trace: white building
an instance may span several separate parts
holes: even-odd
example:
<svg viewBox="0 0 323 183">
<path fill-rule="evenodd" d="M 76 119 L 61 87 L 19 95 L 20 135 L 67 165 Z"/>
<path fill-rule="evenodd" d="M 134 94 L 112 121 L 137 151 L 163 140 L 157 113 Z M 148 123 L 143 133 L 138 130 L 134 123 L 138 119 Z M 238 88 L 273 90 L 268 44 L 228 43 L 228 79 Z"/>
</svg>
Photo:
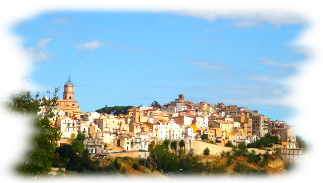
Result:
<svg viewBox="0 0 323 183">
<path fill-rule="evenodd" d="M 185 127 L 185 136 L 189 137 L 187 138 L 190 139 L 194 139 L 194 137 L 193 128 L 191 127 Z"/>
<path fill-rule="evenodd" d="M 62 138 L 71 138 L 71 134 L 73 134 L 74 132 L 75 136 L 78 132 L 77 122 L 76 118 L 75 120 L 69 117 L 60 117 L 57 124 L 60 129 L 61 135 L 62 133 Z"/>
<path fill-rule="evenodd" d="M 116 134 L 108 132 L 98 132 L 97 134 L 97 138 L 100 138 L 102 140 L 104 144 L 108 144 L 108 145 L 113 143 L 114 139 L 116 139 Z"/>
<path fill-rule="evenodd" d="M 160 140 L 169 139 L 170 135 L 169 137 L 169 126 L 168 124 L 164 124 L 160 123 L 159 125 L 153 125 L 153 132 L 157 133 L 156 134 L 157 141 L 158 140 Z"/>
<path fill-rule="evenodd" d="M 240 128 L 240 122 L 234 122 L 233 124 L 233 128 Z"/>
<path fill-rule="evenodd" d="M 196 122 L 199 123 L 200 123 L 201 127 L 201 128 L 205 128 L 208 127 L 208 116 L 199 116 L 201 117 L 196 117 Z"/>
</svg>

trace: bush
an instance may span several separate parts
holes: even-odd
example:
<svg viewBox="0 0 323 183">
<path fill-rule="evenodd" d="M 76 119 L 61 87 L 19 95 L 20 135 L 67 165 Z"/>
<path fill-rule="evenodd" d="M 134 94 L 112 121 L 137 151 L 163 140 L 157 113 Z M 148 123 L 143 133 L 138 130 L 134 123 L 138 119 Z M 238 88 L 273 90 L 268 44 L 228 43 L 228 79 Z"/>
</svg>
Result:
<svg viewBox="0 0 323 183">
<path fill-rule="evenodd" d="M 132 166 L 133 168 L 140 171 L 140 167 L 138 166 L 141 166 L 137 163 L 134 163 Z"/>
<path fill-rule="evenodd" d="M 227 141 L 229 142 L 225 144 L 225 147 L 234 147 L 234 145 L 230 142 L 232 141 Z"/>
<path fill-rule="evenodd" d="M 203 134 L 201 137 L 202 140 L 207 140 L 208 139 L 208 135 L 207 134 Z"/>
<path fill-rule="evenodd" d="M 259 171 L 255 169 L 247 167 L 245 164 L 241 163 L 237 163 L 235 167 L 234 166 L 234 171 L 239 174 L 240 174 L 240 181 L 242 182 L 246 182 L 263 183 L 268 183 L 269 181 L 268 177 L 268 173 L 264 170 L 259 170 Z"/>
<path fill-rule="evenodd" d="M 210 151 L 208 147 L 207 146 L 204 150 L 203 154 L 205 155 L 209 155 L 210 153 Z"/>
<path fill-rule="evenodd" d="M 261 139 L 247 145 L 248 148 L 257 148 L 261 149 L 265 147 L 272 147 L 274 143 L 275 144 L 279 144 L 280 142 L 277 136 L 272 136 L 269 134 L 264 135 L 266 136 L 259 138 Z"/>
<path fill-rule="evenodd" d="M 262 167 L 268 164 L 269 162 L 270 154 L 269 156 L 268 150 L 263 157 L 263 159 L 259 165 Z"/>
<path fill-rule="evenodd" d="M 150 164 L 149 163 L 146 159 L 142 158 L 140 159 L 139 160 L 139 164 L 143 165 L 141 166 L 146 166 L 148 168 L 150 168 Z M 145 165 L 145 161 L 146 161 L 146 165 Z"/>
<path fill-rule="evenodd" d="M 249 163 L 253 163 L 258 164 L 260 162 L 261 158 L 260 153 L 257 155 L 256 155 L 254 150 L 252 150 L 252 152 L 247 155 L 248 160 L 246 161 Z"/>
<path fill-rule="evenodd" d="M 118 162 L 118 158 L 116 158 L 113 163 L 113 164 L 116 169 L 120 169 L 121 168 L 121 164 L 119 163 Z"/>
<path fill-rule="evenodd" d="M 189 156 L 193 156 L 194 152 L 194 149 L 190 149 L 188 154 Z"/>
<path fill-rule="evenodd" d="M 237 146 L 239 147 L 233 147 L 233 156 L 235 156 L 233 157 L 242 156 L 240 155 L 245 156 L 249 153 L 245 144 L 243 143 L 241 143 Z"/>
</svg>

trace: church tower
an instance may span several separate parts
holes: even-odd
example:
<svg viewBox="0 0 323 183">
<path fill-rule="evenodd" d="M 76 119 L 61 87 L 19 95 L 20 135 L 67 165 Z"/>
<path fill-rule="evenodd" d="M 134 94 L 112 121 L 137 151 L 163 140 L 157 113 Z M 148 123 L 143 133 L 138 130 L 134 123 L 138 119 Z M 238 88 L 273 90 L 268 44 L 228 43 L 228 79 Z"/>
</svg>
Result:
<svg viewBox="0 0 323 183">
<path fill-rule="evenodd" d="M 72 81 L 70 79 L 70 75 L 69 78 L 67 82 L 66 82 L 64 86 L 63 99 L 67 100 L 71 100 L 74 101 L 74 85 Z"/>
</svg>

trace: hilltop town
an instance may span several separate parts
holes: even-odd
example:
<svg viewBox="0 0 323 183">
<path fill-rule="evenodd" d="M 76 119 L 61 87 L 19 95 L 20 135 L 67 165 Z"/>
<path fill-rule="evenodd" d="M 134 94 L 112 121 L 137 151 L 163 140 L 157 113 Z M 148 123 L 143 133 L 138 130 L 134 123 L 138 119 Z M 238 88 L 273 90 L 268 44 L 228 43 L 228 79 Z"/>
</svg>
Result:
<svg viewBox="0 0 323 183">
<path fill-rule="evenodd" d="M 2 91 L 7 93 L 1 101 L 1 111 L 2 139 L 1 147 L 4 154 L 1 158 L 2 167 L 0 177 L 7 182 L 13 182 L 29 180 L 50 180 L 54 182 L 63 182 L 67 180 L 71 182 L 118 182 L 122 183 L 141 182 L 277 182 L 320 182 L 323 175 L 321 163 L 323 159 L 313 152 L 314 145 L 296 135 L 296 127 L 283 121 L 272 120 L 254 110 L 234 105 L 225 106 L 222 102 L 214 105 L 203 102 L 195 103 L 191 100 L 185 99 L 185 94 L 179 94 L 177 99 L 161 106 L 157 101 L 153 101 L 151 106 L 118 106 L 110 107 L 106 106 L 93 112 L 83 112 L 75 99 L 74 84 L 70 79 L 64 84 L 63 99 L 58 99 L 55 94 L 53 99 L 46 98 L 32 97 L 25 84 L 27 79 L 22 77 L 16 87 L 8 80 L 4 80 Z M 20 173 L 15 170 L 22 166 L 31 170 Z M 36 177 L 34 173 L 35 169 L 40 171 Z M 44 167 L 36 169 L 42 162 Z M 28 163 L 38 159 L 36 164 Z"/>
<path fill-rule="evenodd" d="M 209 104 L 205 102 L 195 103 L 191 100 L 186 100 L 184 93 L 179 95 L 175 100 L 158 107 L 154 106 L 141 106 L 128 109 L 124 114 L 120 113 L 118 115 L 94 112 L 83 112 L 74 97 L 74 85 L 69 78 L 64 86 L 63 99 L 58 99 L 58 104 L 54 111 L 55 115 L 51 120 L 52 126 L 59 128 L 62 137 L 57 142 L 57 146 L 63 146 L 71 143 L 78 133 L 82 133 L 85 135 L 84 146 L 92 157 L 116 156 L 120 157 L 124 156 L 144 158 L 148 156 L 149 144 L 153 143 L 156 144 L 165 140 L 179 143 L 185 143 L 185 154 L 189 153 L 192 148 L 195 154 L 202 155 L 206 147 L 210 150 L 210 155 L 219 155 L 224 151 L 229 151 L 228 145 L 237 146 L 242 143 L 248 145 L 258 140 L 267 134 L 278 137 L 280 142 L 269 149 L 272 151 L 279 151 L 285 162 L 297 162 L 300 158 L 302 154 L 302 149 L 297 146 L 296 138 L 295 127 L 283 121 L 277 120 L 273 121 L 267 116 L 258 113 L 258 111 L 235 105 L 226 106 L 223 102 L 215 105 Z M 266 151 L 254 148 L 258 154 Z"/>
</svg>

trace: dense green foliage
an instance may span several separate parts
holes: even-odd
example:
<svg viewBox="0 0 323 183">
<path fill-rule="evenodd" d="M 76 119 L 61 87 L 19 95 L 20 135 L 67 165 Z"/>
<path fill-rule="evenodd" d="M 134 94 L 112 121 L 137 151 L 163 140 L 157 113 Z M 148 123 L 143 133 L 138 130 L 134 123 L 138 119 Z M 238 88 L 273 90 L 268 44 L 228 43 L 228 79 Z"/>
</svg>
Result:
<svg viewBox="0 0 323 183">
<path fill-rule="evenodd" d="M 160 102 L 154 101 L 153 101 L 151 105 L 151 107 L 161 108 L 160 109 L 163 107 L 158 103 Z"/>
<path fill-rule="evenodd" d="M 134 107 L 132 106 L 121 106 L 107 107 L 107 106 L 100 109 L 96 110 L 96 112 L 101 113 L 112 114 L 116 115 L 123 114 L 127 114 L 128 109 L 130 109 Z"/>
<path fill-rule="evenodd" d="M 209 162 L 209 158 L 204 164 L 200 161 L 198 156 L 193 156 L 193 151 L 186 155 L 180 152 L 178 156 L 176 154 L 171 152 L 169 148 L 169 141 L 165 141 L 161 143 L 156 145 L 151 145 L 150 150 L 150 156 L 148 159 L 150 165 L 157 170 L 161 172 L 169 175 L 174 174 L 186 173 L 195 174 L 203 173 L 208 174 L 213 174 L 222 173 L 226 172 L 226 168 L 229 166 L 233 166 L 234 173 L 241 174 L 266 174 L 266 171 L 262 168 L 255 169 L 241 162 L 236 162 L 238 157 L 246 157 L 248 162 L 263 167 L 268 164 L 271 157 L 276 155 L 269 155 L 268 151 L 265 155 L 255 154 L 255 151 L 249 152 L 245 144 L 240 144 L 237 146 L 233 146 L 232 151 L 224 152 L 221 153 L 221 157 L 225 160 L 224 164 L 219 162 L 216 158 Z M 203 154 L 208 156 L 210 154 L 210 150 L 206 148 Z M 137 163 L 133 167 L 138 168 Z M 235 163 L 232 165 L 233 161 Z"/>
<path fill-rule="evenodd" d="M 256 155 L 255 151 L 253 149 L 250 153 L 247 148 L 247 146 L 243 143 L 241 143 L 237 146 L 233 146 L 232 151 L 230 152 L 222 152 L 221 155 L 222 157 L 226 157 L 227 159 L 227 165 L 229 165 L 231 164 L 233 159 L 237 157 L 242 156 L 248 158 L 247 161 L 249 163 L 253 163 L 258 165 L 261 167 L 263 167 L 269 163 L 269 160 L 271 156 L 277 156 L 274 154 L 275 155 L 270 155 L 268 152 L 268 151 L 263 155 L 260 154 L 260 153 Z"/>
<path fill-rule="evenodd" d="M 230 142 L 232 141 L 227 141 L 229 142 L 225 144 L 225 147 L 233 147 L 234 145 Z"/>
<path fill-rule="evenodd" d="M 210 151 L 208 147 L 206 147 L 203 152 L 203 155 L 209 155 L 210 153 Z"/>
<path fill-rule="evenodd" d="M 52 110 L 56 105 L 57 98 L 56 94 L 58 90 L 56 89 L 52 99 L 38 99 L 39 95 L 33 96 L 27 88 L 27 80 L 25 77 L 21 76 L 17 82 L 15 83 L 6 78 L 0 82 L 0 159 L 0 180 L 3 182 L 37 182 L 45 180 L 49 180 L 48 175 L 51 165 L 51 160 L 55 150 L 56 141 L 59 137 L 59 134 L 56 128 L 51 127 L 49 119 L 54 116 Z"/>
<path fill-rule="evenodd" d="M 201 172 L 203 169 L 202 164 L 198 162 L 198 158 L 191 155 L 193 155 L 193 151 L 188 155 L 184 155 L 184 153 L 179 153 L 180 155 L 178 156 L 174 153 L 170 152 L 168 146 L 170 141 L 166 140 L 163 143 L 151 146 L 150 149 L 150 155 L 149 160 L 151 164 L 155 166 L 157 170 L 162 172 L 163 173 L 187 173 L 189 172 L 194 173 Z"/>
<path fill-rule="evenodd" d="M 53 165 L 57 167 L 63 167 L 70 171 L 75 171 L 79 173 L 85 173 L 92 172 L 104 173 L 117 170 L 120 169 L 120 164 L 118 163 L 118 159 L 116 159 L 112 162 L 111 162 L 106 166 L 103 167 L 99 166 L 99 162 L 98 161 L 94 161 L 89 158 L 89 153 L 88 149 L 85 149 L 83 143 L 85 136 L 83 133 L 78 133 L 77 137 L 73 141 L 71 145 L 65 145 L 57 148 L 56 151 L 56 155 L 54 159 L 53 160 Z"/>
<path fill-rule="evenodd" d="M 175 150 L 176 153 L 177 151 L 177 142 L 176 141 L 172 141 L 171 144 L 171 149 Z"/>
<path fill-rule="evenodd" d="M 237 163 L 234 168 L 235 175 L 234 173 L 233 176 L 230 177 L 235 177 L 233 182 L 248 183 L 269 183 L 268 174 L 265 170 L 257 170 L 249 167 L 242 163 Z"/>
<path fill-rule="evenodd" d="M 260 138 L 260 140 L 258 140 L 252 143 L 248 144 L 248 148 L 257 148 L 261 149 L 267 147 L 272 147 L 274 143 L 275 144 L 279 144 L 280 142 L 277 136 L 273 136 L 269 134 L 264 135 L 266 136 Z"/>
<path fill-rule="evenodd" d="M 296 136 L 296 140 L 299 148 L 303 148 L 304 150 L 305 151 L 306 151 L 310 149 L 310 145 L 304 140 L 303 141 L 302 137 L 298 136 Z"/>
<path fill-rule="evenodd" d="M 202 140 L 207 140 L 208 139 L 208 135 L 207 134 L 203 134 L 201 137 Z"/>
<path fill-rule="evenodd" d="M 184 147 L 185 145 L 185 141 L 183 140 L 182 139 L 179 143 L 180 148 Z"/>
</svg>

